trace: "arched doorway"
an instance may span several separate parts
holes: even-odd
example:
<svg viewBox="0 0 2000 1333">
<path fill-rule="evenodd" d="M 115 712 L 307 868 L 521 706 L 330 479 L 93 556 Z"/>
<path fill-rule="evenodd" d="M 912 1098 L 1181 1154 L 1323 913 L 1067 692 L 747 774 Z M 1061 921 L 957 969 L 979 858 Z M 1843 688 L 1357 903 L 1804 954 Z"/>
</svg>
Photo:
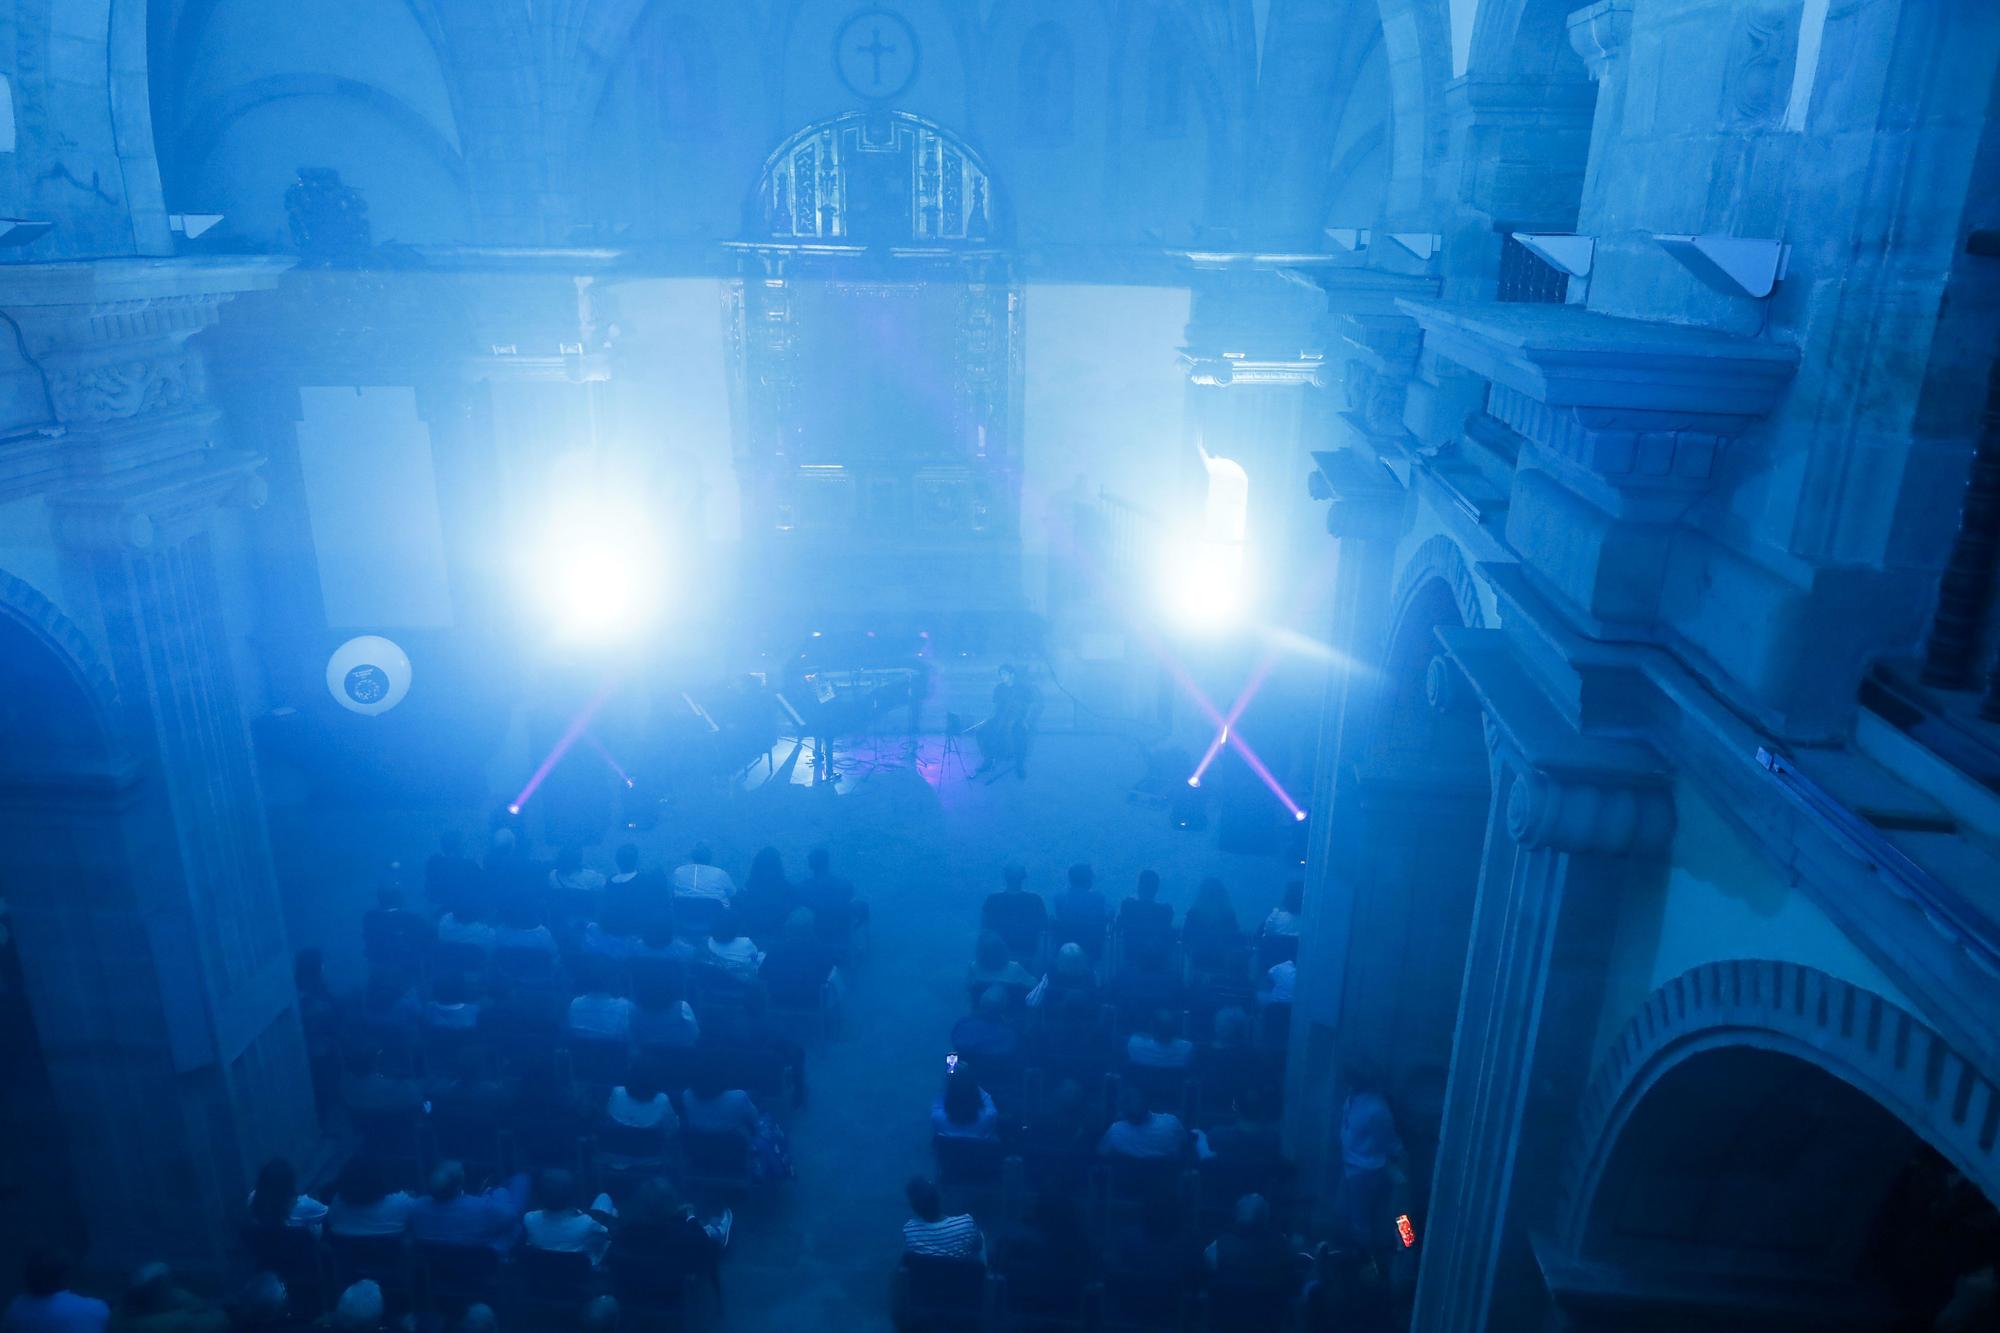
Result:
<svg viewBox="0 0 2000 1333">
<path fill-rule="evenodd" d="M 252 925 L 241 905 L 185 871 L 187 852 L 173 805 L 207 773 L 190 766 L 173 788 L 148 746 L 157 732 L 144 704 L 118 685 L 84 633 L 31 586 L 0 572 L 0 823 L 0 890 L 6 893 L 35 1051 L 46 1074 L 49 1105 L 36 1140 L 68 1160 L 70 1197 L 38 1201 L 51 1225 L 29 1243 L 87 1244 L 91 1264 L 116 1268 L 156 1257 L 201 1272 L 220 1268 L 256 1164 L 266 1155 L 301 1152 L 312 1130 L 308 1075 L 283 960 L 233 990 L 221 979 Z M 262 818 L 255 808 L 223 811 L 193 824 L 205 837 L 226 837 L 226 819 Z M 55 1225 L 72 1202 L 81 1214 L 82 1234 L 59 1234 Z"/>
<path fill-rule="evenodd" d="M 1911 1017 L 1877 996 L 1810 969 L 1776 963 L 1715 963 L 1675 980 L 1646 1006 L 1599 1074 L 1587 1103 L 1562 1232 L 1537 1248 L 1552 1292 L 1577 1328 L 1929 1330 L 1964 1275 L 1992 1264 L 2000 1234 L 1993 1198 L 1993 1089 Z"/>
<path fill-rule="evenodd" d="M 1343 987 L 1340 1057 L 1344 1064 L 1379 1080 L 1395 1108 L 1404 1138 L 1414 1200 L 1426 1200 L 1440 1129 L 1492 796 L 1491 771 L 1479 708 L 1457 668 L 1440 655 L 1439 631 L 1480 627 L 1485 620 L 1470 572 L 1455 545 L 1441 536 L 1424 544 L 1404 568 L 1369 747 L 1350 775 L 1355 797 L 1344 833 L 1353 916 Z"/>
</svg>

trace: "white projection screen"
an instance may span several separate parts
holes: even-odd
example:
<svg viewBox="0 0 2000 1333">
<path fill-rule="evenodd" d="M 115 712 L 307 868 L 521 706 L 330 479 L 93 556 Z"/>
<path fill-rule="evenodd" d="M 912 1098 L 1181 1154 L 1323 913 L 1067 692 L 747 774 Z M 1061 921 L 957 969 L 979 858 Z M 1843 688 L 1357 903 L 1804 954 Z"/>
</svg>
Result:
<svg viewBox="0 0 2000 1333">
<path fill-rule="evenodd" d="M 297 429 L 299 459 L 328 628 L 441 628 L 453 622 L 429 430 L 418 414 L 413 389 L 405 386 L 301 388 L 302 417 Z"/>
</svg>

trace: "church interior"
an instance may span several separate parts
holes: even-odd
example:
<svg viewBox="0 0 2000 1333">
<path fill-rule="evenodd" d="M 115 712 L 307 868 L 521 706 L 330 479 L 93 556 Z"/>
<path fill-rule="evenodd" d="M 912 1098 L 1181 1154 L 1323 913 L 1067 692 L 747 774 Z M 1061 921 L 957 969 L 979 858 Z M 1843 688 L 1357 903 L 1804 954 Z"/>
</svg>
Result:
<svg viewBox="0 0 2000 1333">
<path fill-rule="evenodd" d="M 877 1328 L 1282 1333 L 1956 1333 L 2000 1327 L 2000 7 L 1950 0 L 0 0 L 0 1333 Z"/>
</svg>

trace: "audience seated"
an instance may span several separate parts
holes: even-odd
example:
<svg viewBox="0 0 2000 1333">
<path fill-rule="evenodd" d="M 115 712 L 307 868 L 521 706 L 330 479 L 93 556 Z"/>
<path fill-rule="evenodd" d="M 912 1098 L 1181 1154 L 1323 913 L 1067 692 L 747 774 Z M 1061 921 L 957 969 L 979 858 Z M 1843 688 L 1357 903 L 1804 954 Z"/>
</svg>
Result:
<svg viewBox="0 0 2000 1333">
<path fill-rule="evenodd" d="M 526 893 L 518 892 L 501 899 L 498 920 L 492 931 L 492 945 L 496 965 L 506 966 L 510 956 L 517 959 L 524 955 L 552 963 L 558 953 L 558 946 L 548 926 L 542 922 L 534 897 Z"/>
<path fill-rule="evenodd" d="M 584 988 L 568 1005 L 566 1027 L 571 1035 L 582 1039 L 623 1043 L 631 1037 L 634 1001 L 616 993 L 615 972 L 600 961 L 579 958 L 573 968 L 578 984 Z"/>
<path fill-rule="evenodd" d="M 630 1032 L 633 1042 L 642 1047 L 684 1049 L 693 1047 L 700 1040 L 701 1030 L 693 1008 L 684 997 L 682 968 L 676 963 L 650 967 L 635 964 L 632 971 L 635 1006 L 630 1017 Z"/>
<path fill-rule="evenodd" d="M 1026 1167 L 1036 1178 L 1075 1182 L 1084 1178 L 1103 1129 L 1103 1116 L 1092 1112 L 1078 1079 L 1063 1077 L 1042 1096 L 1040 1107 L 1028 1118 L 1021 1137 L 1021 1148 Z"/>
<path fill-rule="evenodd" d="M 1239 1092 L 1233 1104 L 1233 1119 L 1204 1131 L 1203 1136 L 1211 1157 L 1216 1163 L 1243 1169 L 1269 1169 L 1283 1162 L 1280 1128 L 1270 1114 L 1265 1097 L 1261 1090 L 1253 1086 Z"/>
<path fill-rule="evenodd" d="M 283 1158 L 275 1158 L 266 1162 L 260 1169 L 248 1201 L 249 1214 L 252 1225 L 261 1229 L 300 1228 L 317 1235 L 328 1212 L 324 1204 L 299 1190 L 294 1169 L 289 1161 Z"/>
<path fill-rule="evenodd" d="M 432 996 L 423 1008 L 423 1024 L 427 1029 L 463 1032 L 475 1030 L 479 1024 L 480 1006 L 471 1000 L 469 986 L 462 974 L 447 971 L 432 982 Z"/>
<path fill-rule="evenodd" d="M 1191 1138 L 1183 1122 L 1176 1115 L 1154 1109 L 1148 1091 L 1140 1085 L 1128 1082 L 1121 1088 L 1120 1117 L 1107 1128 L 1099 1142 L 1098 1150 L 1101 1156 L 1146 1160 L 1168 1160 L 1185 1158 L 1191 1152 Z"/>
<path fill-rule="evenodd" d="M 414 1241 L 441 1245 L 488 1246 L 504 1254 L 514 1242 L 527 1203 L 529 1183 L 526 1173 L 518 1173 L 497 1185 L 477 1194 L 467 1192 L 464 1166 L 456 1160 L 444 1160 L 431 1173 L 427 1196 L 416 1200 L 409 1213 L 408 1232 Z"/>
<path fill-rule="evenodd" d="M 363 1151 L 351 1157 L 340 1173 L 326 1217 L 325 1229 L 333 1235 L 351 1237 L 400 1236 L 405 1232 L 409 1216 L 417 1201 L 414 1195 L 395 1187 L 395 1175 L 381 1159 Z"/>
<path fill-rule="evenodd" d="M 469 907 L 480 894 L 485 880 L 481 871 L 464 853 L 464 838 L 459 830 L 449 829 L 440 834 L 438 851 L 431 854 L 426 863 L 424 877 L 426 902 L 434 912 L 450 913 Z"/>
<path fill-rule="evenodd" d="M 1122 901 L 1115 921 L 1123 944 L 1127 950 L 1154 953 L 1170 951 L 1173 931 L 1173 909 L 1158 899 L 1162 881 L 1157 871 L 1147 869 L 1140 872 L 1133 895 Z"/>
<path fill-rule="evenodd" d="M 1342 1172 L 1333 1206 L 1340 1234 L 1354 1246 L 1365 1250 L 1385 1267 L 1392 1227 L 1389 1201 L 1393 1187 L 1392 1166 L 1403 1150 L 1392 1112 L 1373 1071 L 1364 1067 L 1351 1067 L 1342 1080 L 1348 1092 L 1343 1108 L 1340 1129 Z"/>
<path fill-rule="evenodd" d="M 577 1326 L 581 1333 L 615 1333 L 622 1327 L 622 1310 L 616 1298 L 608 1294 L 593 1297 L 586 1301 L 578 1317 Z"/>
<path fill-rule="evenodd" d="M 1003 869 L 1003 890 L 987 897 L 982 908 L 981 927 L 1000 936 L 1016 959 L 1026 961 L 1034 959 L 1040 951 L 1043 935 L 1048 923 L 1047 907 L 1040 896 L 1025 890 L 1026 870 L 1018 864 L 1010 864 Z"/>
<path fill-rule="evenodd" d="M 1009 1306 L 1029 1315 L 1067 1316 L 1080 1313 L 1083 1293 L 1096 1271 L 1096 1248 L 1072 1192 L 1058 1185 L 1045 1185 L 1032 1204 L 1026 1223 L 1003 1247 L 1001 1269 L 1007 1278 Z"/>
<path fill-rule="evenodd" d="M 402 891 L 393 885 L 387 885 L 377 890 L 377 906 L 363 915 L 363 949 L 373 965 L 387 964 L 413 966 L 421 956 L 430 932 L 424 918 L 406 908 Z"/>
<path fill-rule="evenodd" d="M 832 873 L 828 849 L 813 848 L 808 855 L 808 876 L 797 888 L 799 903 L 812 911 L 822 940 L 837 949 L 845 951 L 851 931 L 866 920 L 867 906 L 856 898 L 854 885 L 848 880 Z"/>
<path fill-rule="evenodd" d="M 1064 944 L 1057 950 L 1052 967 L 1035 989 L 1029 993 L 1026 1003 L 1031 1007 L 1055 1007 L 1073 1003 L 1078 999 L 1094 1002 L 1098 987 L 1086 952 L 1080 944 L 1072 941 Z"/>
<path fill-rule="evenodd" d="M 738 1081 L 753 1086 L 777 1090 L 786 1071 L 790 1071 L 794 1106 L 806 1104 L 804 1047 L 786 1024 L 770 1015 L 764 987 L 752 986 L 744 990 L 735 1006 L 723 1012 L 716 1021 L 711 1048 L 711 1063 L 719 1062 L 734 1072 Z"/>
<path fill-rule="evenodd" d="M 606 928 L 624 936 L 636 935 L 642 930 L 645 922 L 670 910 L 669 890 L 655 871 L 650 875 L 640 872 L 640 849 L 633 843 L 619 845 L 614 855 L 615 872 L 607 879 L 603 896 L 600 920 Z"/>
<path fill-rule="evenodd" d="M 1371 1257 L 1362 1250 L 1321 1243 L 1314 1253 L 1313 1273 L 1302 1294 L 1299 1322 L 1301 1333 L 1388 1333 L 1395 1327 L 1388 1285 Z"/>
<path fill-rule="evenodd" d="M 226 1333 L 230 1326 L 229 1316 L 221 1307 L 200 1298 L 177 1285 L 167 1264 L 154 1262 L 143 1265 L 135 1271 L 109 1324 L 112 1333 Z"/>
<path fill-rule="evenodd" d="M 913 1216 L 902 1226 L 905 1253 L 945 1259 L 984 1259 L 985 1239 L 971 1214 L 946 1215 L 937 1186 L 928 1179 L 920 1176 L 911 1178 L 906 1187 L 906 1194 Z"/>
<path fill-rule="evenodd" d="M 325 1326 L 339 1333 L 378 1333 L 384 1327 L 385 1307 L 380 1286 L 373 1280 L 363 1279 L 353 1283 L 343 1291 L 325 1321 Z"/>
<path fill-rule="evenodd" d="M 1212 1019 L 1212 1042 L 1196 1051 L 1196 1069 L 1203 1086 L 1205 1104 L 1211 1106 L 1229 1106 L 1248 1088 L 1257 1088 L 1261 1093 L 1272 1091 L 1276 1081 L 1268 1058 L 1254 1046 L 1254 1022 L 1245 1010 L 1235 1005 L 1218 1009 Z"/>
<path fill-rule="evenodd" d="M 980 997 L 976 1011 L 955 1023 L 950 1038 L 951 1047 L 978 1069 L 1012 1065 L 1017 1053 L 1020 1038 L 1008 1018 L 1011 1007 L 1008 991 L 997 985 L 988 988 Z"/>
<path fill-rule="evenodd" d="M 1220 879 L 1206 878 L 1200 884 L 1194 901 L 1183 917 L 1182 942 L 1190 967 L 1202 971 L 1213 971 L 1223 966 L 1229 953 L 1239 943 L 1240 935 L 1236 915 Z"/>
<path fill-rule="evenodd" d="M 773 1119 L 760 1111 L 744 1089 L 730 1086 L 713 1061 L 702 1061 L 682 1097 L 684 1130 L 689 1134 L 714 1138 L 733 1137 L 742 1140 L 749 1172 L 754 1180 L 786 1179 L 793 1173 L 783 1132 Z"/>
<path fill-rule="evenodd" d="M 781 855 L 776 848 L 767 846 L 759 850 L 752 862 L 734 906 L 744 930 L 756 940 L 767 941 L 776 935 L 797 904 L 796 892 L 786 876 Z"/>
<path fill-rule="evenodd" d="M 294 1333 L 303 1326 L 291 1313 L 289 1293 L 282 1280 L 273 1272 L 261 1271 L 254 1274 L 237 1292 L 228 1304 L 232 1333 Z M 12 1328 L 0 1319 L 0 1330 Z"/>
<path fill-rule="evenodd" d="M 994 1102 L 970 1070 L 966 1069 L 946 1076 L 943 1087 L 935 1100 L 931 1116 L 933 1132 L 937 1137 L 986 1140 L 997 1140 L 999 1136 L 999 1118 Z"/>
<path fill-rule="evenodd" d="M 1058 944 L 1076 943 L 1093 963 L 1100 957 L 1105 941 L 1110 909 L 1104 895 L 1094 887 L 1094 872 L 1089 865 L 1079 863 L 1069 867 L 1067 888 L 1055 900 L 1052 906 L 1052 934 Z"/>
<path fill-rule="evenodd" d="M 487 911 L 482 897 L 469 895 L 455 907 L 445 913 L 439 920 L 436 931 L 437 940 L 442 944 L 467 946 L 489 954 L 494 944 L 494 926 L 486 919 Z"/>
<path fill-rule="evenodd" d="M 731 903 L 737 891 L 733 879 L 724 871 L 714 865 L 712 851 L 706 843 L 699 843 L 690 851 L 687 861 L 674 870 L 672 877 L 672 895 L 677 900 L 705 900 L 726 906 Z"/>
<path fill-rule="evenodd" d="M 322 952 L 315 947 L 299 950 L 295 959 L 294 975 L 298 1007 L 317 1109 L 323 1116 L 337 1099 L 340 1069 L 340 1049 L 344 1028 L 342 1007 L 324 978 Z"/>
<path fill-rule="evenodd" d="M 994 986 L 1004 987 L 1009 993 L 1010 1003 L 1022 1001 L 1036 983 L 1036 977 L 1009 955 L 1007 943 L 996 931 L 983 930 L 978 938 L 974 959 L 968 971 L 968 989 L 975 998 Z"/>
<path fill-rule="evenodd" d="M 1257 998 L 1261 1006 L 1292 1004 L 1296 980 L 1297 968 L 1294 961 L 1288 959 L 1273 965 L 1268 969 L 1260 986 Z"/>
<path fill-rule="evenodd" d="M 1303 881 L 1291 880 L 1286 884 L 1281 902 L 1265 919 L 1260 929 L 1260 934 L 1266 937 L 1288 937 L 1294 940 L 1300 935 L 1302 924 Z"/>
<path fill-rule="evenodd" d="M 1238 1199 L 1231 1227 L 1207 1246 L 1203 1256 L 1217 1280 L 1233 1285 L 1288 1289 L 1297 1286 L 1297 1255 L 1287 1236 L 1274 1224 L 1268 1203 L 1261 1195 L 1250 1194 Z"/>
<path fill-rule="evenodd" d="M 724 910 L 714 917 L 706 947 L 706 961 L 736 980 L 747 983 L 755 980 L 765 955 L 748 936 L 742 933 L 738 918 L 733 910 Z"/>
<path fill-rule="evenodd" d="M 812 908 L 798 907 L 785 920 L 782 936 L 769 945 L 757 974 L 773 1004 L 790 1009 L 817 1009 L 821 1003 L 822 990 L 834 973 L 835 959 L 832 949 L 822 941 Z"/>
<path fill-rule="evenodd" d="M 67 1288 L 70 1258 L 59 1250 L 43 1249 L 29 1253 L 22 1270 L 22 1293 L 14 1297 L 0 1316 L 0 1333 L 103 1333 L 111 1314 L 106 1302 L 77 1294 Z"/>
<path fill-rule="evenodd" d="M 606 886 L 607 878 L 602 872 L 584 865 L 581 845 L 570 841 L 559 849 L 555 865 L 548 875 L 547 881 L 552 900 L 560 905 L 565 898 L 575 896 L 583 900 L 581 905 L 593 912 L 601 902 L 598 896 Z"/>
<path fill-rule="evenodd" d="M 1128 1065 L 1138 1069 L 1186 1071 L 1193 1065 L 1195 1050 L 1193 1043 L 1180 1035 L 1181 1020 L 1179 1014 L 1167 1009 L 1154 1012 L 1148 1029 L 1134 1032 L 1128 1039 L 1125 1052 Z"/>
<path fill-rule="evenodd" d="M 664 1176 L 648 1177 L 624 1207 L 605 1262 L 619 1290 L 655 1294 L 673 1292 L 676 1283 L 687 1277 L 702 1278 L 719 1291 L 719 1261 L 730 1237 L 734 1217 L 726 1208 L 715 1218 L 703 1223 Z"/>
<path fill-rule="evenodd" d="M 546 1168 L 539 1174 L 534 1188 L 538 1207 L 523 1214 L 522 1225 L 526 1244 L 535 1249 L 559 1253 L 582 1253 L 588 1255 L 593 1268 L 601 1263 L 609 1249 L 611 1236 L 605 1219 L 616 1216 L 609 1197 L 600 1193 L 588 1212 L 578 1205 L 576 1180 L 571 1172 L 558 1168 Z"/>
</svg>

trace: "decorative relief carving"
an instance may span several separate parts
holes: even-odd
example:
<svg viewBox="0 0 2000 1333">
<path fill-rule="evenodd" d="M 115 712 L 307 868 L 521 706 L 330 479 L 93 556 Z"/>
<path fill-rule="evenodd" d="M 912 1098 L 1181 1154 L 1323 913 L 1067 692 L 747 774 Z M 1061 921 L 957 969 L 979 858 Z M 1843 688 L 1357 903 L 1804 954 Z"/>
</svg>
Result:
<svg viewBox="0 0 2000 1333">
<path fill-rule="evenodd" d="M 50 367 L 50 388 L 59 419 L 67 423 L 90 423 L 120 420 L 148 412 L 172 412 L 199 402 L 202 393 L 199 359 L 191 354 L 175 355 L 74 367 Z"/>
<path fill-rule="evenodd" d="M 1506 816 L 1508 834 L 1523 846 L 1575 853 L 1639 855 L 1663 851 L 1672 835 L 1674 821 L 1671 795 L 1662 787 L 1555 777 L 1539 770 L 1526 768 L 1518 770 L 1508 794 Z"/>
<path fill-rule="evenodd" d="M 1796 56 L 1798 8 L 1797 4 L 1768 4 L 1747 9 L 1741 14 L 1732 41 L 1723 88 L 1722 122 L 1728 127 L 1739 129 L 1774 126 L 1782 118 L 1790 88 L 1790 72 Z"/>
<path fill-rule="evenodd" d="M 767 162 L 760 189 L 766 230 L 773 239 L 980 243 L 991 235 L 991 178 L 972 150 L 943 128 L 905 112 L 852 112 L 794 134 Z M 871 205 L 897 198 L 895 188 L 868 188 L 870 182 L 888 186 L 880 177 L 884 165 L 907 180 L 907 215 L 895 219 Z M 880 227 L 882 235 L 856 235 Z"/>
</svg>

